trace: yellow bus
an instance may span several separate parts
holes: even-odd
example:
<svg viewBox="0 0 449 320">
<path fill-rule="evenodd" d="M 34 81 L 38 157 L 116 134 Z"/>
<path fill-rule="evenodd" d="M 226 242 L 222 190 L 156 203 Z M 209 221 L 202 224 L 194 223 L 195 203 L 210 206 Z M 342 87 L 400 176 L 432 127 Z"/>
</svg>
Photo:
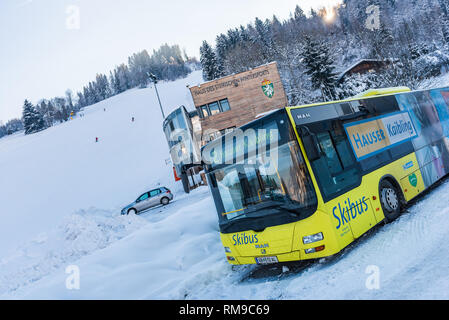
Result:
<svg viewBox="0 0 449 320">
<path fill-rule="evenodd" d="M 413 92 L 403 87 L 375 90 L 347 100 L 280 109 L 264 116 L 210 143 L 202 149 L 202 156 L 212 196 L 218 213 L 221 238 L 228 262 L 233 265 L 252 264 L 271 264 L 320 258 L 336 254 L 376 225 L 394 220 L 399 216 L 404 205 L 449 173 L 449 88 Z"/>
</svg>

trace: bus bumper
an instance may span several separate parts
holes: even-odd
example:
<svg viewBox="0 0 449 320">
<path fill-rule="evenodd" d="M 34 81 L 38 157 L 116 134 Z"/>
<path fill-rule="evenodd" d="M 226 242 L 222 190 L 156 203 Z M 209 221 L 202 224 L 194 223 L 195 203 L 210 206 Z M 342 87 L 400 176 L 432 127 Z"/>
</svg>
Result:
<svg viewBox="0 0 449 320">
<path fill-rule="evenodd" d="M 303 250 L 294 251 L 286 253 L 270 256 L 274 257 L 277 263 L 294 262 L 317 259 L 331 256 L 339 252 L 334 248 L 328 247 L 324 244 L 320 244 L 319 246 Z M 227 259 L 230 265 L 243 265 L 260 264 L 262 265 L 266 263 L 259 263 L 257 259 L 263 258 L 267 258 L 267 255 L 255 256 L 232 256 L 232 254 L 227 254 Z M 311 249 L 315 249 L 315 252 L 311 252 Z M 306 250 L 310 252 L 306 254 Z"/>
<path fill-rule="evenodd" d="M 233 265 L 260 264 L 265 264 L 289 262 L 317 259 L 334 255 L 340 251 L 344 246 L 340 245 L 339 241 L 335 235 L 334 228 L 331 223 L 330 217 L 322 211 L 318 211 L 313 215 L 306 219 L 290 224 L 268 228 L 264 231 L 259 233 L 249 231 L 233 234 L 221 234 L 221 238 L 226 254 L 228 262 Z M 307 243 L 304 239 L 318 234 L 322 235 L 321 239 L 313 239 Z M 257 240 L 257 242 L 251 243 L 252 240 Z M 235 245 L 240 240 L 242 243 Z"/>
</svg>

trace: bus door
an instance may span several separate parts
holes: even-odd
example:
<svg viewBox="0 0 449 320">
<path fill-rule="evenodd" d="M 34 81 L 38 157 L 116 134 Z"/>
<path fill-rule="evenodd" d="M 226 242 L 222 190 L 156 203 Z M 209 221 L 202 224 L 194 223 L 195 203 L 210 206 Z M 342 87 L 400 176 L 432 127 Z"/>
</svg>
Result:
<svg viewBox="0 0 449 320">
<path fill-rule="evenodd" d="M 370 200 L 370 193 L 366 191 L 367 186 L 361 186 L 362 180 L 362 175 L 360 166 L 353 153 L 343 127 L 340 120 L 335 119 L 309 124 L 305 130 L 316 137 L 314 140 L 318 150 L 317 155 L 314 160 L 310 161 L 314 173 L 316 178 L 328 212 L 334 224 L 337 234 L 344 238 L 343 243 L 350 240 L 351 233 L 354 238 L 358 238 L 369 229 L 376 224 L 374 212 Z"/>
</svg>

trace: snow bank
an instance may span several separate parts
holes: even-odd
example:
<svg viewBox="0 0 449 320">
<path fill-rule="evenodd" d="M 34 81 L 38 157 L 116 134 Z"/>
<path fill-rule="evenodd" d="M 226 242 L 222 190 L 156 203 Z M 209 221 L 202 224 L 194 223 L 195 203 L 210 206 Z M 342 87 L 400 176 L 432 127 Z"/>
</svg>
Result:
<svg viewBox="0 0 449 320">
<path fill-rule="evenodd" d="M 33 286 L 22 288 L 20 295 L 11 291 L 2 298 L 22 297 L 36 299 L 82 299 L 86 297 L 100 299 L 114 299 L 119 297 L 123 299 L 182 298 L 188 297 L 191 288 L 215 282 L 230 273 L 230 266 L 223 260 L 224 254 L 219 237 L 218 222 L 213 203 L 206 188 L 200 188 L 176 205 L 168 206 L 163 219 L 158 221 L 141 225 L 140 219 L 145 217 L 123 217 L 122 223 L 130 219 L 138 219 L 130 225 L 138 224 L 140 229 L 124 238 L 91 255 L 84 256 L 75 263 L 80 268 L 80 290 L 67 290 L 65 286 L 66 277 L 65 266 L 57 271 L 50 277 L 44 278 Z M 64 233 L 68 241 L 61 245 L 78 248 L 77 242 L 84 251 L 91 249 L 84 240 L 76 241 L 79 231 L 92 224 L 92 220 L 83 221 L 82 219 L 74 224 L 68 223 L 63 226 L 70 231 Z M 88 227 L 84 238 L 93 238 L 97 248 L 105 244 L 108 235 Z M 152 219 L 153 213 L 149 212 L 147 218 Z M 113 232 L 113 239 L 118 235 Z"/>
<path fill-rule="evenodd" d="M 137 230 L 149 222 L 145 219 L 135 215 L 129 216 L 122 216 L 112 212 L 92 208 L 88 210 L 83 210 L 64 218 L 62 223 L 56 229 L 40 234 L 29 242 L 20 246 L 13 255 L 0 260 L 0 295 L 7 292 L 12 293 L 24 286 L 37 281 L 50 274 L 73 263 L 84 256 L 105 248 Z"/>
</svg>

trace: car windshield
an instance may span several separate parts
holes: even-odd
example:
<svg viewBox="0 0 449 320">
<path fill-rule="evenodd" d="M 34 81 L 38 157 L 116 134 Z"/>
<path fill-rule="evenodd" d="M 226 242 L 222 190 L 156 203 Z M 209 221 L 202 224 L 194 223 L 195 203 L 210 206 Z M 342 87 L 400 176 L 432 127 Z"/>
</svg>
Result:
<svg viewBox="0 0 449 320">
<path fill-rule="evenodd" d="M 251 135 L 241 131 L 236 133 L 245 135 L 246 139 L 240 139 L 237 135 L 232 141 L 232 147 L 222 138 L 222 159 L 226 164 L 216 162 L 208 167 L 212 191 L 220 220 L 221 231 L 233 232 L 250 228 L 264 228 L 289 222 L 293 219 L 299 220 L 308 216 L 315 211 L 317 201 L 314 189 L 298 144 L 285 113 L 279 112 L 273 115 L 255 122 L 243 130 L 253 129 L 255 133 Z M 239 141 L 244 147 L 239 148 Z M 239 219 L 243 223 L 236 223 Z M 250 143 L 253 138 L 255 143 Z"/>
</svg>

